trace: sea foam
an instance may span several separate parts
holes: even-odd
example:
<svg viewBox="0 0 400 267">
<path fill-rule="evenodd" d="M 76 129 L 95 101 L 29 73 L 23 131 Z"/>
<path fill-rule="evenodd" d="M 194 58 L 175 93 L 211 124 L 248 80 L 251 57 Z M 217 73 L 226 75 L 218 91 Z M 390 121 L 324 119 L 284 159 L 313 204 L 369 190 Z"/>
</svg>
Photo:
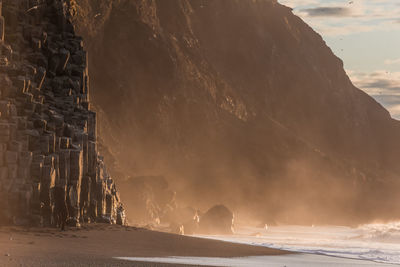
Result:
<svg viewBox="0 0 400 267">
<path fill-rule="evenodd" d="M 234 258 L 201 257 L 115 257 L 115 259 L 139 262 L 146 262 L 172 264 L 180 264 L 202 266 L 214 266 L 245 267 L 274 267 L 279 266 L 302 267 L 318 267 L 322 266 L 339 267 L 382 267 L 386 266 L 390 267 L 392 265 L 389 265 L 365 261 L 324 256 L 308 254 L 295 254 L 291 255 L 271 256 L 238 257 Z"/>
<path fill-rule="evenodd" d="M 235 235 L 225 236 L 200 236 L 209 238 L 233 242 L 264 246 L 272 248 L 288 250 L 291 251 L 356 259 L 366 260 L 383 263 L 400 264 L 400 222 L 394 222 L 385 224 L 369 224 L 354 228 L 339 226 L 282 226 L 262 228 L 238 227 Z"/>
</svg>

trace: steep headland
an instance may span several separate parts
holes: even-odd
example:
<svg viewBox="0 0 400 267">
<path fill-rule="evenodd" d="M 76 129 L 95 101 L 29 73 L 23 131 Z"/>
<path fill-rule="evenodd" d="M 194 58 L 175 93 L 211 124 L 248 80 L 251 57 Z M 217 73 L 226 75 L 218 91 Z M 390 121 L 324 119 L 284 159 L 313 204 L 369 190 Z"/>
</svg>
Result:
<svg viewBox="0 0 400 267">
<path fill-rule="evenodd" d="M 136 214 L 131 199 L 128 178 L 136 176 L 163 175 L 169 183 L 170 190 L 175 191 L 177 203 L 204 209 L 217 202 L 229 205 L 241 218 L 248 217 L 263 221 L 314 223 L 354 223 L 378 219 L 390 220 L 400 217 L 399 185 L 400 125 L 381 105 L 353 85 L 344 71 L 342 61 L 335 56 L 319 35 L 286 7 L 273 0 L 195 0 L 133 0 L 75 0 L 70 2 L 74 25 L 78 32 L 84 36 L 89 57 L 93 101 L 100 116 L 100 134 L 107 149 L 107 158 L 115 158 L 111 172 L 124 174 L 126 186 L 122 193 L 132 214 Z M 163 215 L 166 204 L 153 199 L 156 212 L 150 215 L 154 220 Z"/>
</svg>

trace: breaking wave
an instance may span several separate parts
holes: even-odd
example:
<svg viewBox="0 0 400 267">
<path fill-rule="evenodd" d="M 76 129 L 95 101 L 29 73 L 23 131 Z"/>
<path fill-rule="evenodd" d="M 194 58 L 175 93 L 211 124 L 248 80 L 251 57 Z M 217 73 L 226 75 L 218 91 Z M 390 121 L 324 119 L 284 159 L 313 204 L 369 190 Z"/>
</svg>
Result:
<svg viewBox="0 0 400 267">
<path fill-rule="evenodd" d="M 381 224 L 369 224 L 360 226 L 359 229 L 364 233 L 358 238 L 362 239 L 374 241 L 384 242 L 391 243 L 399 243 L 400 245 L 400 222 L 391 222 L 393 223 Z"/>
<path fill-rule="evenodd" d="M 339 226 L 282 226 L 262 228 L 239 227 L 235 235 L 227 236 L 206 236 L 212 238 L 227 241 L 257 245 L 297 252 L 316 254 L 371 261 L 385 263 L 400 264 L 400 222 L 394 222 L 385 224 L 366 224 L 355 228 Z"/>
</svg>

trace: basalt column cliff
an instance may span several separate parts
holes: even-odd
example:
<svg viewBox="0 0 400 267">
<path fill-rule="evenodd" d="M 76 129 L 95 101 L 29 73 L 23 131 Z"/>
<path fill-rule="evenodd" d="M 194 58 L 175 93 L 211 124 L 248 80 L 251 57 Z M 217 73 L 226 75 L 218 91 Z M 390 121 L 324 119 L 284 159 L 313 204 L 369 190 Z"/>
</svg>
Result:
<svg viewBox="0 0 400 267">
<path fill-rule="evenodd" d="M 63 0 L 3 0 L 0 30 L 1 41 L 0 72 L 0 87 L 1 91 L 0 106 L 0 222 L 21 225 L 57 225 L 64 221 L 73 226 L 77 226 L 82 222 L 103 221 L 124 223 L 123 209 L 113 179 L 108 175 L 102 157 L 97 154 L 96 127 L 96 113 L 89 109 L 89 83 L 87 67 L 87 54 L 83 49 L 82 38 L 76 36 L 68 17 L 69 5 Z"/>
</svg>

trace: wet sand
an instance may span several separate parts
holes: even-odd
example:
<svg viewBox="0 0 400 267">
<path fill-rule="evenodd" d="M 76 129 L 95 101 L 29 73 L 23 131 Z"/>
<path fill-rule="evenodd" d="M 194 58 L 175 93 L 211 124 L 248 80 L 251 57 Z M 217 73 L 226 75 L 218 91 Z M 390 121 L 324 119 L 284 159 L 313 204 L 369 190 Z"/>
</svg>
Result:
<svg viewBox="0 0 400 267">
<path fill-rule="evenodd" d="M 101 224 L 96 224 L 76 229 L 72 228 L 62 232 L 57 229 L 38 228 L 4 227 L 0 228 L 0 266 L 170 266 L 166 264 L 132 262 L 114 259 L 112 257 L 155 257 L 178 256 L 205 257 L 234 257 L 276 255 L 285 255 L 289 252 L 262 247 L 237 244 L 219 241 L 177 235 L 147 230 L 140 228 Z"/>
</svg>

